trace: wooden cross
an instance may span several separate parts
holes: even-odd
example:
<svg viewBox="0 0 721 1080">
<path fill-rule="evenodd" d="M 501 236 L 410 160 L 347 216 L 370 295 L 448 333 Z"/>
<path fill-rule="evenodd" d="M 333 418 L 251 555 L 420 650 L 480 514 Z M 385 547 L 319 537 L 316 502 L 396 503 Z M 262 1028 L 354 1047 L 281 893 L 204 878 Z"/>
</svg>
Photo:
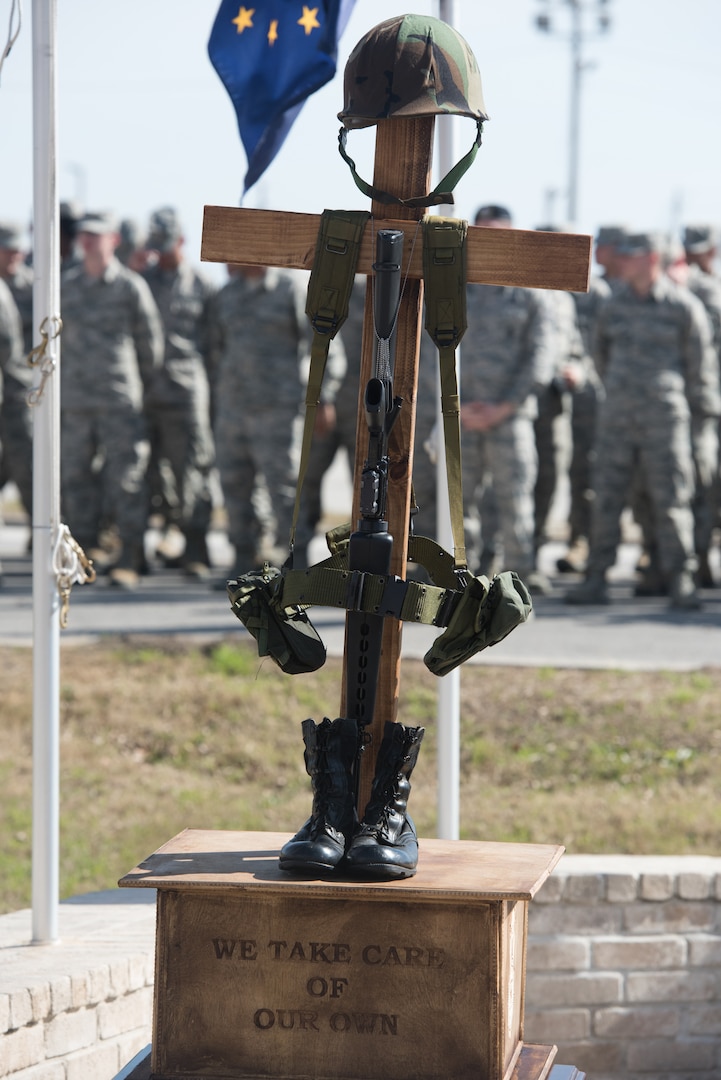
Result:
<svg viewBox="0 0 721 1080">
<path fill-rule="evenodd" d="M 389 219 L 386 205 L 372 201 L 373 230 L 366 228 L 357 272 L 370 275 L 365 308 L 356 445 L 352 525 L 359 519 L 360 478 L 367 449 L 367 429 L 363 408 L 363 392 L 373 369 L 374 344 L 371 279 L 374 252 L 372 236 L 380 229 L 402 229 L 405 233 L 403 274 L 409 261 L 408 280 L 403 291 L 398 319 L 393 384 L 395 394 L 403 398 L 403 406 L 389 440 L 388 528 L 394 539 L 392 573 L 405 578 L 409 527 L 422 303 L 422 239 L 417 224 L 426 210 L 397 207 Z M 588 290 L 592 237 L 581 235 L 469 227 L 467 243 L 467 282 L 584 292 Z M 311 270 L 321 217 L 316 215 L 206 206 L 200 259 L 207 261 Z M 373 185 L 404 198 L 423 196 L 430 190 L 434 117 L 381 119 L 377 125 Z M 386 720 L 397 720 L 402 628 L 400 621 L 386 617 L 375 714 L 370 729 L 373 741 L 362 758 L 358 805 L 361 816 L 368 800 L 378 752 Z M 339 715 L 343 715 L 347 689 L 343 686 Z"/>
</svg>

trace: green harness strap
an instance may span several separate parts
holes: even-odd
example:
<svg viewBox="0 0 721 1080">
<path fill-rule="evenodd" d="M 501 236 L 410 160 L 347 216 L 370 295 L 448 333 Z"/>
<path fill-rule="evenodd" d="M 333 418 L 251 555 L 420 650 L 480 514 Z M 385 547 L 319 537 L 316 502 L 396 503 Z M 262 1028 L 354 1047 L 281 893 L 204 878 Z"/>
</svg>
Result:
<svg viewBox="0 0 721 1080">
<path fill-rule="evenodd" d="M 460 403 L 456 370 L 456 350 L 467 327 L 466 304 L 466 250 L 467 222 L 449 217 L 428 216 L 423 219 L 423 259 L 426 315 L 425 327 L 438 349 L 441 387 L 441 408 L 443 419 L 446 465 L 455 566 L 460 572 L 467 568 L 464 534 L 461 458 Z"/>
<path fill-rule="evenodd" d="M 350 527 L 345 524 L 327 535 L 331 558 L 305 570 L 293 571 L 291 562 L 283 571 L 282 606 L 337 606 L 393 615 L 404 620 L 444 625 L 455 606 L 451 593 L 458 597 L 459 575 L 467 569 L 464 539 L 460 438 L 460 408 L 454 354 L 466 328 L 466 222 L 452 218 L 430 216 L 423 219 L 423 258 L 426 305 L 426 329 L 439 350 L 441 397 L 454 550 L 453 559 L 435 540 L 411 534 L 408 539 L 408 559 L 427 567 L 434 585 L 405 582 L 390 575 L 351 574 L 347 568 L 347 546 Z M 303 437 L 290 544 L 292 554 L 303 483 L 312 441 L 314 422 L 330 341 L 346 319 L 363 232 L 370 214 L 363 212 L 325 210 L 322 217 L 305 308 L 314 330 Z"/>
<path fill-rule="evenodd" d="M 305 308 L 314 333 L 311 350 L 309 376 L 306 390 L 304 427 L 289 544 L 291 555 L 293 550 L 303 484 L 309 460 L 315 420 L 330 343 L 346 319 L 365 225 L 371 214 L 366 211 L 323 210 Z"/>
</svg>

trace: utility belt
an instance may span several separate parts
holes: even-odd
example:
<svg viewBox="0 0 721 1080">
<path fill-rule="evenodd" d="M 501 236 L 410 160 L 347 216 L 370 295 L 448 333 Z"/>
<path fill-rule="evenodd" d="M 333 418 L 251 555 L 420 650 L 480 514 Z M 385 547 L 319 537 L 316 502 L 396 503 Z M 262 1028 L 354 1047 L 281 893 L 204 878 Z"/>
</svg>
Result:
<svg viewBox="0 0 721 1080">
<path fill-rule="evenodd" d="M 269 656 L 287 673 L 301 673 L 316 670 L 325 662 L 326 649 L 307 615 L 307 608 L 314 605 L 360 612 L 443 628 L 423 659 L 429 671 L 441 677 L 483 649 L 501 641 L 532 612 L 532 603 L 529 591 L 514 571 L 506 571 L 489 580 L 486 576 L 457 578 L 451 556 L 429 537 L 410 536 L 408 558 L 432 572 L 426 564 L 427 555 L 435 573 L 447 584 L 436 585 L 349 569 L 347 553 L 350 528 L 347 524 L 327 535 L 331 557 L 305 570 L 280 569 L 266 565 L 227 583 L 232 609 L 256 640 L 260 656 Z"/>
</svg>

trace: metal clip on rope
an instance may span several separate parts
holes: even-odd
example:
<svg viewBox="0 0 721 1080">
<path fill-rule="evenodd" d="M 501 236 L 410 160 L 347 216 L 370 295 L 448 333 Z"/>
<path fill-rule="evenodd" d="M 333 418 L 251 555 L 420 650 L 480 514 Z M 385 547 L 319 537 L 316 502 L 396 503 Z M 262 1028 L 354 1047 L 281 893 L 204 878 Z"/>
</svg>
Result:
<svg viewBox="0 0 721 1080">
<path fill-rule="evenodd" d="M 41 376 L 39 385 L 31 390 L 27 396 L 27 404 L 32 407 L 38 405 L 42 397 L 47 380 L 55 370 L 57 363 L 57 357 L 55 351 L 49 347 L 49 343 L 55 340 L 61 333 L 63 324 L 60 316 L 44 317 L 39 329 L 42 342 L 31 350 L 26 359 L 29 366 L 38 368 Z M 53 324 L 54 331 L 50 335 L 47 329 L 48 321 Z"/>
<path fill-rule="evenodd" d="M 58 530 L 53 553 L 52 566 L 57 582 L 58 592 L 61 600 L 60 625 L 63 630 L 67 627 L 71 587 L 75 583 L 83 584 L 95 582 L 96 573 L 92 562 L 72 535 L 67 525 L 60 523 Z"/>
</svg>

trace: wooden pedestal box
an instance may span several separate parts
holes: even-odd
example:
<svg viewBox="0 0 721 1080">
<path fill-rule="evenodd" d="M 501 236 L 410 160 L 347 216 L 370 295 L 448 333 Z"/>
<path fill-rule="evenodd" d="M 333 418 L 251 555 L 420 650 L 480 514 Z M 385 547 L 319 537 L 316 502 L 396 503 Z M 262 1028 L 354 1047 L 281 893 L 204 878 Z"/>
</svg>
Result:
<svg viewBox="0 0 721 1080">
<path fill-rule="evenodd" d="M 298 880 L 278 870 L 278 853 L 287 835 L 187 830 L 175 837 L 120 881 L 120 886 L 157 888 L 156 974 L 152 1066 L 154 1080 L 260 1080 L 450 1080 L 539 1080 L 548 1075 L 555 1047 L 523 1047 L 523 1015 L 528 904 L 563 853 L 559 846 L 421 840 L 418 875 L 399 882 Z"/>
</svg>

